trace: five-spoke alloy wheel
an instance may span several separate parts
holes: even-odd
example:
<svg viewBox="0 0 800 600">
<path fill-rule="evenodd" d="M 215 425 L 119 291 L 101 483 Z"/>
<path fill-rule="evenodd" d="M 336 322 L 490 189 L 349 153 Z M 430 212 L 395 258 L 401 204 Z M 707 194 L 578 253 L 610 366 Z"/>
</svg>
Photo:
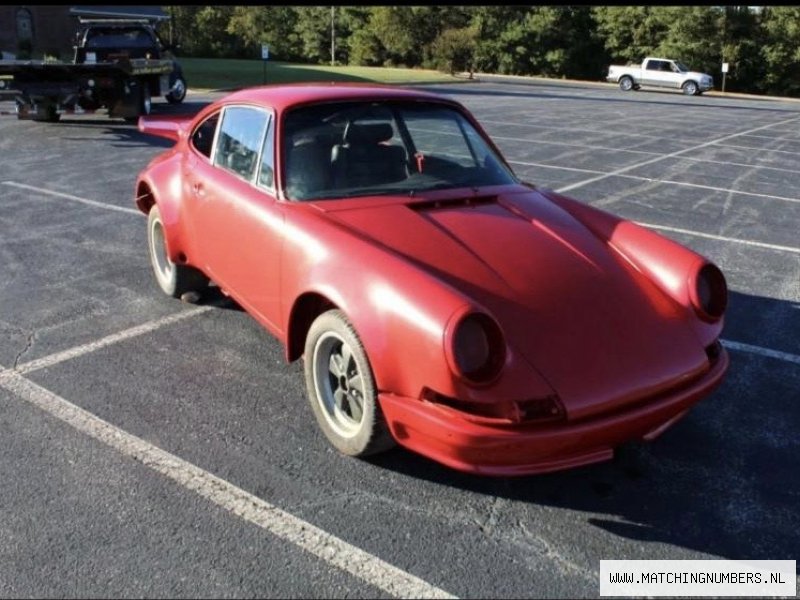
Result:
<svg viewBox="0 0 800 600">
<path fill-rule="evenodd" d="M 319 316 L 312 325 L 307 336 L 305 351 L 305 365 L 306 381 L 310 404 L 320 427 L 330 442 L 342 453 L 353 456 L 364 456 L 385 450 L 394 445 L 378 403 L 376 384 L 365 350 L 355 330 L 340 310 L 330 310 Z"/>
</svg>

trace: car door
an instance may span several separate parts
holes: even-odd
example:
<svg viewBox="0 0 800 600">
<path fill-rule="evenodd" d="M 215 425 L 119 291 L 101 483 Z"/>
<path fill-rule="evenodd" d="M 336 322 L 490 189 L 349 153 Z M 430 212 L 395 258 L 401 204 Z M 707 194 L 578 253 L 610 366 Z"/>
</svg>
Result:
<svg viewBox="0 0 800 600">
<path fill-rule="evenodd" d="M 203 270 L 250 313 L 276 334 L 280 334 L 279 270 L 283 236 L 283 209 L 276 199 L 273 171 L 274 159 L 274 119 L 271 112 L 260 106 L 226 106 L 222 112 L 211 155 L 207 158 L 200 153 L 191 153 L 185 163 L 184 177 L 190 187 L 191 228 Z"/>
<path fill-rule="evenodd" d="M 643 67 L 641 76 L 643 85 L 648 85 L 659 86 L 659 74 L 661 60 L 657 60 L 651 59 L 646 61 Z"/>
</svg>

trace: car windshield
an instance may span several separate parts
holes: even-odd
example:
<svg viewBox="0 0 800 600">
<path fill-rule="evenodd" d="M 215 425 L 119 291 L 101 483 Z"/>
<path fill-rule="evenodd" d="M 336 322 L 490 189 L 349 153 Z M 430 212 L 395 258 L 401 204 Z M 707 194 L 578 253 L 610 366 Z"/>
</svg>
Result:
<svg viewBox="0 0 800 600">
<path fill-rule="evenodd" d="M 283 131 L 284 178 L 283 186 L 286 197 L 293 200 L 333 199 L 375 195 L 410 194 L 432 190 L 509 184 L 517 181 L 514 175 L 463 115 L 455 109 L 438 102 L 365 102 L 328 103 L 294 109 L 285 116 Z"/>
<path fill-rule="evenodd" d="M 684 72 L 689 72 L 690 69 L 685 65 L 679 61 L 674 61 L 674 63 L 678 68 L 681 72 L 686 73 Z"/>
</svg>

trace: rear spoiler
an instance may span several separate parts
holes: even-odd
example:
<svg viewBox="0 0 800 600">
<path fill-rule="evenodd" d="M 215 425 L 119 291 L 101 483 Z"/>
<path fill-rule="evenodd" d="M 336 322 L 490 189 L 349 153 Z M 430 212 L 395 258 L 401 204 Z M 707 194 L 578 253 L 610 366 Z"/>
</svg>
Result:
<svg viewBox="0 0 800 600">
<path fill-rule="evenodd" d="M 178 141 L 188 125 L 195 115 L 149 115 L 139 117 L 138 126 L 139 131 L 144 133 L 169 139 L 174 141 Z"/>
</svg>

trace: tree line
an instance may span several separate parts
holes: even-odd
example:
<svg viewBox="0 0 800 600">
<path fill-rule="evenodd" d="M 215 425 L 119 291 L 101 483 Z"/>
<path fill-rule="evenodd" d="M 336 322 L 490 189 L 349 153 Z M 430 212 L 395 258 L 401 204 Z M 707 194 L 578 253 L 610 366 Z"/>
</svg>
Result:
<svg viewBox="0 0 800 600">
<path fill-rule="evenodd" d="M 271 57 L 282 61 L 324 64 L 434 68 L 452 72 L 471 71 L 593 80 L 603 80 L 610 64 L 639 63 L 645 56 L 654 55 L 681 60 L 693 69 L 711 74 L 720 87 L 722 62 L 729 63 L 725 90 L 800 96 L 800 7 L 796 6 L 406 6 L 181 6 L 164 7 L 171 16 L 170 33 L 183 55 L 214 58 L 260 58 L 260 44 L 269 44 Z"/>
</svg>

